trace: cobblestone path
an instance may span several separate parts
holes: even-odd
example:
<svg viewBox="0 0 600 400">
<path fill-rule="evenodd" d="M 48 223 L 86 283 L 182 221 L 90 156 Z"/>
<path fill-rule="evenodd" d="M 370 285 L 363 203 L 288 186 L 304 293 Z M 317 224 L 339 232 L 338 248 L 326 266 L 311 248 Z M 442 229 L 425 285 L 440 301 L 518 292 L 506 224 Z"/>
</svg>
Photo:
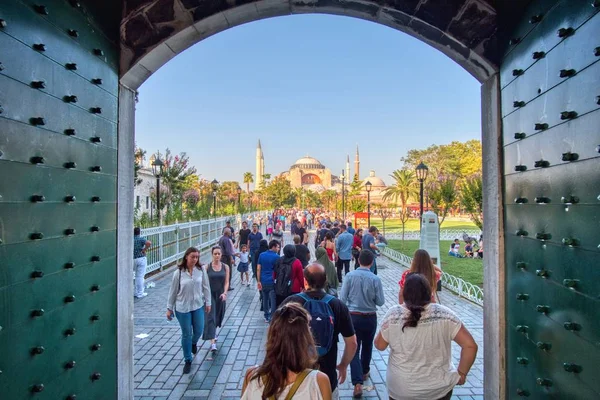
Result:
<svg viewBox="0 0 600 400">
<path fill-rule="evenodd" d="M 219 350 L 214 358 L 209 351 L 209 343 L 200 341 L 198 353 L 193 361 L 191 374 L 182 375 L 183 364 L 180 343 L 180 329 L 176 320 L 169 322 L 165 319 L 166 305 L 171 273 L 155 280 L 156 287 L 147 289 L 149 296 L 135 301 L 134 321 L 135 325 L 135 400 L 155 400 L 178 399 L 188 400 L 211 399 L 240 399 L 242 380 L 247 368 L 260 363 L 264 357 L 263 351 L 267 328 L 260 307 L 255 283 L 249 287 L 240 285 L 239 275 L 236 271 L 233 278 L 234 291 L 229 292 L 229 296 L 224 326 L 219 334 Z M 483 309 L 445 290 L 440 293 L 441 303 L 451 308 L 457 313 L 479 344 L 478 356 L 465 385 L 455 387 L 453 399 L 468 400 L 483 399 Z M 384 283 L 386 303 L 378 312 L 380 321 L 390 306 L 397 304 L 398 288 L 397 282 L 404 268 L 389 259 L 380 257 L 378 261 L 379 274 Z M 388 399 L 385 381 L 388 351 L 380 352 L 374 349 L 370 380 L 365 382 L 364 398 Z M 349 378 L 340 388 L 340 399 L 352 399 L 352 388 Z M 457 366 L 460 348 L 453 342 L 453 358 Z M 202 263 L 208 262 L 210 257 L 206 254 L 202 256 Z M 341 342 L 340 354 L 343 350 L 343 342 Z M 289 234 L 285 242 L 290 243 Z"/>
</svg>

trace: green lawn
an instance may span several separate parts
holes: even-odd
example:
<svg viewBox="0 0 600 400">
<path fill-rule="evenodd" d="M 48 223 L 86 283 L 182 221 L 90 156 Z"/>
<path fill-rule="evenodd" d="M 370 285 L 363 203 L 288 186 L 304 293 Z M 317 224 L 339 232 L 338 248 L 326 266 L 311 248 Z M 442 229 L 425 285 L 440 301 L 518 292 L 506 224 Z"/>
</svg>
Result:
<svg viewBox="0 0 600 400">
<path fill-rule="evenodd" d="M 477 229 L 475 225 L 471 221 L 454 220 L 450 220 L 446 219 L 441 227 L 442 230 L 446 229 L 459 230 L 470 230 Z M 396 219 L 388 218 L 385 224 L 386 231 L 393 230 L 401 230 L 402 226 L 400 220 Z M 405 229 L 407 231 L 419 231 L 419 219 L 410 219 L 406 222 Z M 381 231 L 383 226 L 381 219 L 377 217 L 371 217 L 371 225 L 376 225 Z"/>
<path fill-rule="evenodd" d="M 483 288 L 483 264 L 481 259 L 457 258 L 449 256 L 448 250 L 452 241 L 440 241 L 440 252 L 442 267 L 443 271 Z M 390 248 L 412 257 L 415 251 L 419 246 L 419 241 L 415 240 L 406 240 L 403 242 L 400 240 L 388 240 Z M 461 250 L 464 250 L 464 243 L 461 243 Z"/>
</svg>

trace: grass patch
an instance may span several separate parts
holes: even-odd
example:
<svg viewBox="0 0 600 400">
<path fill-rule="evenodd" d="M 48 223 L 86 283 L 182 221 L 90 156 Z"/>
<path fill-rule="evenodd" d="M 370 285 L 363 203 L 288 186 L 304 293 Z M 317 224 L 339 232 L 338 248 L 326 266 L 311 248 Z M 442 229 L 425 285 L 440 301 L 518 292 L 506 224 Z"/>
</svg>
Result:
<svg viewBox="0 0 600 400">
<path fill-rule="evenodd" d="M 471 221 L 451 220 L 446 219 L 442 225 L 441 230 L 471 230 L 478 229 Z M 402 227 L 400 220 L 396 219 L 388 218 L 385 224 L 386 231 L 394 230 L 401 231 Z M 419 219 L 410 219 L 406 222 L 405 229 L 407 231 L 419 231 L 420 229 Z M 381 219 L 378 217 L 371 217 L 371 224 L 382 230 L 383 225 Z"/>
<path fill-rule="evenodd" d="M 443 271 L 460 278 L 477 286 L 483 287 L 483 260 L 479 259 L 461 258 L 452 257 L 447 254 L 452 241 L 440 241 L 440 254 Z M 412 257 L 414 253 L 419 247 L 419 241 L 415 240 L 405 240 L 404 242 L 400 240 L 388 240 L 390 248 Z M 464 243 L 461 243 L 461 250 L 464 250 Z"/>
</svg>

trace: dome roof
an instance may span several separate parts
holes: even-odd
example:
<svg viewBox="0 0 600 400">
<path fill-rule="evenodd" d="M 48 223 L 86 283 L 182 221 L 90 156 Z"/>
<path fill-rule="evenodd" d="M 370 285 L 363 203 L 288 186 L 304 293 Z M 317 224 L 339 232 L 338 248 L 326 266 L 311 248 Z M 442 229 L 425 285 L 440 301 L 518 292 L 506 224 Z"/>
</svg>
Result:
<svg viewBox="0 0 600 400">
<path fill-rule="evenodd" d="M 320 161 L 314 158 L 309 156 L 306 156 L 299 159 L 293 164 L 291 168 L 317 169 L 325 169 L 325 166 L 320 163 Z"/>
<path fill-rule="evenodd" d="M 367 181 L 371 183 L 373 189 L 374 188 L 383 188 L 387 187 L 387 186 L 383 180 L 375 175 L 375 171 L 371 170 L 369 176 L 363 180 L 363 186 Z"/>
</svg>

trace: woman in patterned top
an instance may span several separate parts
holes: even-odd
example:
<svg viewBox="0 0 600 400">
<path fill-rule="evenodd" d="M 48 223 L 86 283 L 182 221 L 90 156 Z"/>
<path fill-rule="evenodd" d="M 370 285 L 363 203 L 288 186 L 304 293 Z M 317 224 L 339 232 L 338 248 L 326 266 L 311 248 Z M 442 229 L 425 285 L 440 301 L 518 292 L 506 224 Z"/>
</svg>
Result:
<svg viewBox="0 0 600 400">
<path fill-rule="evenodd" d="M 431 286 L 429 280 L 421 274 L 411 273 L 406 277 L 403 293 L 405 304 L 392 306 L 385 316 L 374 342 L 375 347 L 381 351 L 390 348 L 386 380 L 389 395 L 391 400 L 450 400 L 455 385 L 463 385 L 476 356 L 478 347 L 472 336 L 452 310 L 439 304 L 431 303 Z M 456 342 L 461 348 L 459 366 L 455 368 L 451 360 L 451 341 Z"/>
<path fill-rule="evenodd" d="M 406 277 L 409 273 L 417 273 L 426 277 L 430 284 L 431 294 L 431 302 L 435 303 L 436 299 L 435 297 L 437 289 L 437 283 L 440 279 L 443 272 L 438 266 L 434 265 L 428 252 L 422 249 L 415 250 L 410 269 L 405 271 L 402 275 L 399 284 L 400 288 L 399 293 L 399 302 L 401 305 L 404 301 L 403 296 L 403 289 Z"/>
</svg>

